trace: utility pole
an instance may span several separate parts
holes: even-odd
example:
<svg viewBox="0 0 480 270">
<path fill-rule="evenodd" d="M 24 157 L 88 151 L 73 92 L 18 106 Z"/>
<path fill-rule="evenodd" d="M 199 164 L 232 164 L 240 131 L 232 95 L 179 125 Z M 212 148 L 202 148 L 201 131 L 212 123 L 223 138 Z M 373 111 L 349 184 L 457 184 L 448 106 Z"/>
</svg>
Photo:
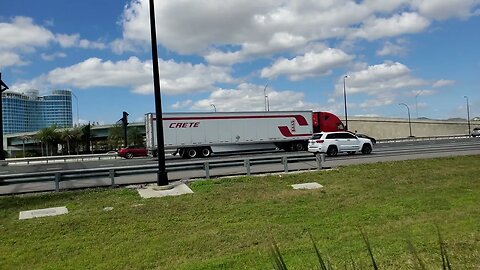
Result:
<svg viewBox="0 0 480 270">
<path fill-rule="evenodd" d="M 151 39 L 153 70 L 154 89 L 155 101 L 156 122 L 157 134 L 157 149 L 158 163 L 157 184 L 160 186 L 168 186 L 168 176 L 166 171 L 164 141 L 162 112 L 161 99 L 160 79 L 157 48 L 156 29 L 155 21 L 154 0 L 149 0 L 150 21 Z"/>
<path fill-rule="evenodd" d="M 127 132 L 128 119 L 128 115 L 129 115 L 127 112 L 123 111 L 123 115 L 121 120 L 123 129 L 124 141 L 124 146 L 125 148 L 128 147 Z"/>
</svg>

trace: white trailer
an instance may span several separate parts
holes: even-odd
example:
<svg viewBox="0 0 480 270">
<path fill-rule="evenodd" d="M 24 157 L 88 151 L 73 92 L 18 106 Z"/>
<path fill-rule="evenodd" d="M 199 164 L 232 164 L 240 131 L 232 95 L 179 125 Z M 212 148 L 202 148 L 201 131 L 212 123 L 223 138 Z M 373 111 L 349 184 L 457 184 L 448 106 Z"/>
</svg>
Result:
<svg viewBox="0 0 480 270">
<path fill-rule="evenodd" d="M 164 149 L 175 149 L 177 153 L 186 158 L 193 158 L 199 156 L 207 157 L 213 153 L 233 151 L 245 151 L 257 149 L 273 149 L 278 148 L 286 150 L 305 150 L 307 141 L 312 133 L 312 111 L 278 111 L 274 112 L 243 112 L 187 113 L 163 113 Z M 150 154 L 155 155 L 157 151 L 156 118 L 154 113 L 145 114 L 146 144 Z"/>
</svg>

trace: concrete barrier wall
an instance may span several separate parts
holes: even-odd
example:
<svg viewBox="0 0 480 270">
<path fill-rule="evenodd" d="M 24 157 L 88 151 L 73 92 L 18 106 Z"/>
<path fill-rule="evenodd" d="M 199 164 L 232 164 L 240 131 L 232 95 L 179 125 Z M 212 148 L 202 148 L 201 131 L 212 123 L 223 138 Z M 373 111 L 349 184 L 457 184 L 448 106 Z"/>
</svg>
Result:
<svg viewBox="0 0 480 270">
<path fill-rule="evenodd" d="M 402 138 L 410 136 L 408 119 L 395 118 L 365 117 L 349 117 L 348 122 L 348 127 L 350 131 L 356 131 L 359 133 L 367 134 L 378 139 Z M 430 120 L 428 119 L 411 119 L 411 125 L 412 135 L 416 137 L 425 137 L 449 135 L 468 135 L 468 125 L 467 121 Z M 470 121 L 471 131 L 475 127 L 480 127 L 480 121 Z"/>
</svg>

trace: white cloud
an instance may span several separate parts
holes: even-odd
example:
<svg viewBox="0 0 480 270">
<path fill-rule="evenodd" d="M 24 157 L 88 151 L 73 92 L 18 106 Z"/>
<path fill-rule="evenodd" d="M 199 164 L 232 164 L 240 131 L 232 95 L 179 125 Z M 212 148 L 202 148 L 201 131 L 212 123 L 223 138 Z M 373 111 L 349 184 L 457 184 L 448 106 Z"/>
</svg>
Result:
<svg viewBox="0 0 480 270">
<path fill-rule="evenodd" d="M 58 58 L 65 58 L 67 55 L 65 53 L 61 52 L 56 52 L 58 53 L 49 54 L 43 53 L 41 54 L 41 58 L 46 61 L 52 61 Z"/>
<path fill-rule="evenodd" d="M 218 112 L 225 111 L 265 111 L 265 99 L 263 93 L 264 86 L 244 83 L 237 86 L 237 89 L 218 89 L 213 91 L 208 98 L 196 101 L 191 105 L 191 109 L 196 110 L 210 111 L 212 108 L 211 104 L 214 104 Z M 306 102 L 303 93 L 291 91 L 277 91 L 268 87 L 267 95 L 269 103 L 269 107 L 271 111 L 288 110 L 303 110 L 318 109 L 320 105 Z M 328 110 L 328 107 L 322 107 L 322 110 Z"/>
<path fill-rule="evenodd" d="M 422 31 L 428 27 L 431 23 L 427 19 L 421 16 L 416 13 L 411 13 L 405 12 L 403 13 L 394 15 L 388 18 L 371 18 L 367 20 L 363 23 L 362 27 L 355 31 L 352 37 L 357 37 L 364 38 L 368 40 L 375 40 L 380 38 L 389 37 L 393 37 L 398 36 L 404 34 L 408 34 L 417 33 Z"/>
<path fill-rule="evenodd" d="M 98 87 L 131 87 L 134 92 L 141 94 L 153 94 L 152 65 L 150 61 L 141 61 L 136 57 L 130 57 L 129 59 L 115 62 L 111 61 L 107 61 L 97 58 L 91 58 L 77 64 L 64 68 L 58 68 L 48 73 L 48 81 L 55 85 L 63 86 L 66 85 L 84 89 Z M 164 61 L 160 59 L 161 73 L 161 89 L 163 93 L 172 94 L 176 94 L 200 91 L 206 91 L 214 89 L 214 84 L 219 82 L 224 83 L 235 82 L 229 74 L 230 68 L 211 67 L 200 64 L 195 65 L 188 63 L 177 63 L 172 60 Z"/>
<path fill-rule="evenodd" d="M 277 1 L 273 0 L 255 1 L 234 0 L 226 1 L 211 0 L 193 1 L 164 0 L 157 1 L 155 6 L 158 29 L 158 41 L 170 50 L 183 54 L 203 54 L 208 62 L 218 64 L 230 64 L 247 60 L 251 57 L 267 56 L 280 51 L 293 50 L 313 42 L 322 42 L 331 38 L 363 38 L 371 40 L 421 32 L 429 26 L 431 19 L 470 16 L 480 0 L 392 0 L 388 1 L 376 0 L 354 1 L 349 0 L 325 1 Z M 123 28 L 123 38 L 114 41 L 111 45 L 117 53 L 146 47 L 149 42 L 149 17 L 148 0 L 131 0 L 125 7 L 120 23 Z"/>
<path fill-rule="evenodd" d="M 318 52 L 311 51 L 306 53 L 302 56 L 298 56 L 292 59 L 286 59 L 282 58 L 278 60 L 269 68 L 264 68 L 261 72 L 261 77 L 266 78 L 270 78 L 282 75 L 287 75 L 290 80 L 299 80 L 307 77 L 324 75 L 329 73 L 331 69 L 345 65 L 355 57 L 349 55 L 342 51 L 337 49 L 328 48 L 328 49 Z"/>
<path fill-rule="evenodd" d="M 430 18 L 442 20 L 454 17 L 465 19 L 473 15 L 472 9 L 479 5 L 480 1 L 476 0 L 416 0 L 412 0 L 412 7 L 418 9 L 419 13 Z"/>
<path fill-rule="evenodd" d="M 46 46 L 54 39 L 54 35 L 48 30 L 40 26 L 34 25 L 32 18 L 18 16 L 12 19 L 11 23 L 0 23 L 0 36 L 3 37 L 0 43 L 0 50 L 17 50 L 29 52 L 35 51 L 36 47 Z"/>
<path fill-rule="evenodd" d="M 5 52 L 0 51 L 0 68 L 3 68 L 11 66 L 19 66 L 26 65 L 29 63 L 26 61 L 22 60 L 19 54 L 7 51 Z"/>
<path fill-rule="evenodd" d="M 390 95 L 392 91 L 421 86 L 429 83 L 424 80 L 416 78 L 411 74 L 411 70 L 406 66 L 397 62 L 384 62 L 386 63 L 366 67 L 360 70 L 349 73 L 350 77 L 346 79 L 348 92 L 350 94 L 355 94 L 362 93 L 370 95 Z M 338 80 L 336 87 L 336 94 L 340 96 L 343 92 L 343 77 Z"/>
<path fill-rule="evenodd" d="M 456 82 L 453 80 L 446 80 L 442 79 L 437 81 L 431 86 L 435 88 L 436 88 L 448 86 L 452 85 Z"/>
<path fill-rule="evenodd" d="M 402 56 L 406 54 L 407 50 L 406 45 L 407 45 L 405 41 L 403 40 L 399 40 L 395 43 L 388 41 L 386 41 L 381 49 L 377 50 L 376 54 L 380 56 L 385 56 L 389 55 L 398 56 Z"/>
<path fill-rule="evenodd" d="M 61 47 L 66 48 L 74 47 L 78 47 L 86 49 L 104 49 L 107 47 L 104 43 L 96 41 L 91 41 L 84 39 L 80 39 L 80 34 L 76 33 L 71 35 L 65 34 L 57 34 L 55 38 L 58 43 L 59 43 Z"/>
</svg>

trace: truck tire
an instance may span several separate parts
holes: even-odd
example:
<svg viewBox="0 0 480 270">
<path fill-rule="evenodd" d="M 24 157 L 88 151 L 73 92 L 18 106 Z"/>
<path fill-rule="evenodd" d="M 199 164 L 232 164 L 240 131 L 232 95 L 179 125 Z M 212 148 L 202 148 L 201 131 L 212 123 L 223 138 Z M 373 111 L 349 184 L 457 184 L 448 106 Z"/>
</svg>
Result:
<svg viewBox="0 0 480 270">
<path fill-rule="evenodd" d="M 294 142 L 293 141 L 292 146 L 293 151 L 301 151 L 305 150 L 304 143 L 302 142 Z"/>
<path fill-rule="evenodd" d="M 187 158 L 196 158 L 198 154 L 198 153 L 197 149 L 193 148 L 189 148 L 186 150 L 186 154 Z"/>
<path fill-rule="evenodd" d="M 206 147 L 201 149 L 201 153 L 202 157 L 207 157 L 211 156 L 212 152 L 210 148 L 211 147 Z"/>
<path fill-rule="evenodd" d="M 372 151 L 372 147 L 371 145 L 367 143 L 368 144 L 364 144 L 361 151 L 363 155 L 364 154 L 370 154 Z"/>
<path fill-rule="evenodd" d="M 327 155 L 330 156 L 337 156 L 338 152 L 338 150 L 336 146 L 332 145 L 328 147 L 327 151 Z"/>
</svg>

